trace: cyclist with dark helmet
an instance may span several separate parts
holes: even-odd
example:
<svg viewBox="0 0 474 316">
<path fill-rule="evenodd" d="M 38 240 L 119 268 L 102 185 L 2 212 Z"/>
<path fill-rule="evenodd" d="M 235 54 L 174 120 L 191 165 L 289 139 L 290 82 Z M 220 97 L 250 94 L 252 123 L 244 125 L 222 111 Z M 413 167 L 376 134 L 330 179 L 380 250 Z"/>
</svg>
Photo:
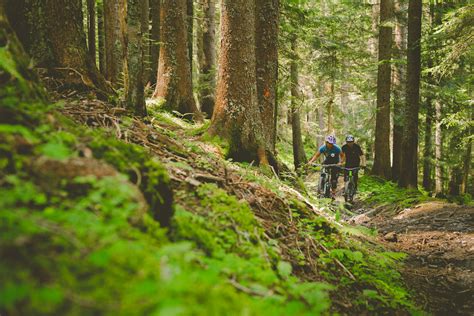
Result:
<svg viewBox="0 0 474 316">
<path fill-rule="evenodd" d="M 325 142 L 313 156 L 309 161 L 308 164 L 312 164 L 315 161 L 323 154 L 325 158 L 323 164 L 327 165 L 330 164 L 339 164 L 344 154 L 341 149 L 336 143 L 336 139 L 334 135 L 330 135 L 326 137 Z M 334 166 L 330 167 L 331 177 L 332 196 L 334 197 L 337 186 L 337 182 L 339 173 L 339 168 Z"/>
<path fill-rule="evenodd" d="M 344 153 L 342 161 L 345 168 L 356 168 L 360 167 L 365 168 L 365 157 L 363 152 L 360 146 L 355 143 L 355 139 L 353 135 L 346 135 L 346 144 L 342 146 L 342 152 Z M 355 189 L 357 189 L 358 179 L 358 170 L 354 170 L 353 173 L 354 177 Z M 346 170 L 344 174 L 344 181 L 348 181 L 348 171 Z"/>
</svg>

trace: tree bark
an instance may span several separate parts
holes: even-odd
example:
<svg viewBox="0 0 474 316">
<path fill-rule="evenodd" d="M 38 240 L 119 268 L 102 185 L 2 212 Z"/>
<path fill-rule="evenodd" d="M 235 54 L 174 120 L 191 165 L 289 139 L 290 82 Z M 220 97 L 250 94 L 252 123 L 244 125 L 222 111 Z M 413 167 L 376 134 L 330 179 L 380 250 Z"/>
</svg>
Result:
<svg viewBox="0 0 474 316">
<path fill-rule="evenodd" d="M 423 159 L 423 186 L 426 191 L 431 191 L 433 186 L 432 179 L 432 159 L 433 153 L 432 149 L 433 145 L 432 138 L 433 116 L 433 109 L 432 98 L 430 94 L 426 99 L 426 109 L 425 132 L 424 150 Z"/>
<path fill-rule="evenodd" d="M 97 22 L 98 34 L 98 51 L 99 63 L 99 67 L 101 74 L 105 75 L 106 71 L 105 58 L 105 45 L 104 24 L 104 20 L 103 3 L 99 3 L 97 6 L 97 16 L 98 24 Z"/>
<path fill-rule="evenodd" d="M 295 170 L 307 162 L 306 155 L 305 155 L 302 137 L 301 128 L 299 105 L 300 94 L 299 91 L 299 85 L 297 53 L 297 39 L 295 35 L 292 35 L 291 42 L 292 58 L 290 62 L 290 73 L 291 95 L 291 113 L 292 129 L 293 151 L 294 162 Z"/>
<path fill-rule="evenodd" d="M 152 25 L 150 33 L 150 75 L 148 80 L 153 84 L 156 84 L 157 75 L 159 58 L 160 44 L 160 12 L 161 0 L 150 0 L 150 11 L 151 25 Z"/>
<path fill-rule="evenodd" d="M 192 83 L 193 63 L 193 37 L 194 39 L 193 33 L 194 27 L 193 29 L 194 17 L 194 7 L 193 0 L 186 0 L 186 11 L 187 17 L 186 21 L 187 29 L 187 33 L 188 57 L 189 65 L 191 73 L 191 81 Z"/>
<path fill-rule="evenodd" d="M 417 182 L 418 168 L 417 164 L 418 152 L 418 115 L 419 111 L 420 83 L 421 64 L 420 59 L 421 23 L 422 4 L 422 0 L 409 0 L 408 17 L 408 43 L 407 66 L 407 85 L 406 108 L 404 118 L 405 133 L 403 139 L 403 147 L 401 169 L 402 171 L 398 182 L 401 187 L 413 188 L 417 189 Z"/>
<path fill-rule="evenodd" d="M 7 7 L 10 7 L 10 20 L 15 20 L 20 34 L 20 40 L 24 41 L 27 51 L 37 62 L 39 66 L 47 69 L 51 75 L 63 81 L 65 87 L 73 87 L 77 89 L 93 89 L 103 97 L 112 91 L 106 83 L 104 77 L 100 74 L 87 50 L 86 37 L 83 23 L 82 0 L 47 0 L 41 1 L 25 0 L 7 1 Z"/>
<path fill-rule="evenodd" d="M 392 7 L 391 0 L 381 0 L 380 5 L 380 13 L 378 66 L 377 89 L 377 108 L 376 117 L 375 140 L 375 158 L 372 173 L 386 179 L 390 179 L 391 175 L 390 146 L 390 102 L 391 80 L 391 65 L 392 27 L 388 26 L 392 16 Z"/>
<path fill-rule="evenodd" d="M 326 83 L 325 86 L 326 93 L 329 97 L 328 101 L 326 105 L 327 117 L 326 131 L 326 135 L 329 135 L 334 133 L 334 124 L 333 126 L 334 117 L 333 119 L 335 92 L 335 85 L 334 80 L 336 79 L 332 75 L 331 80 L 331 81 Z"/>
<path fill-rule="evenodd" d="M 468 190 L 468 182 L 470 174 L 472 177 L 471 171 L 472 151 L 472 140 L 469 140 L 468 145 L 467 143 L 466 150 L 464 155 L 463 164 L 463 168 L 462 181 L 460 191 L 461 194 L 466 194 Z"/>
<path fill-rule="evenodd" d="M 279 18 L 279 0 L 256 0 L 256 56 L 257 94 L 258 102 L 264 128 L 264 133 L 267 149 L 274 153 L 275 151 L 276 134 L 275 123 L 276 118 L 278 66 L 278 40 Z"/>
<path fill-rule="evenodd" d="M 121 15 L 123 15 L 123 0 L 104 0 L 104 22 L 105 44 L 106 76 L 107 80 L 117 87 L 120 81 L 123 70 L 123 59 L 124 45 L 121 30 Z"/>
<path fill-rule="evenodd" d="M 11 93 L 16 93 L 19 100 L 27 102 L 36 101 L 42 101 L 46 99 L 46 92 L 40 84 L 38 76 L 31 68 L 31 60 L 25 51 L 17 35 L 17 32 L 13 30 L 7 17 L 7 9 L 13 8 L 7 6 L 10 4 L 0 1 L 0 47 L 2 51 L 2 62 L 9 63 L 15 68 L 8 67 L 0 69 L 0 74 L 2 85 L 2 90 L 11 87 Z M 7 98 L 0 98 L 0 124 L 11 124 L 10 119 L 18 114 L 15 108 L 10 106 L 4 106 L 4 101 Z M 23 3 L 15 2 L 15 6 Z M 13 9 L 19 9 L 19 7 L 14 7 Z M 24 11 L 17 11 L 18 14 Z"/>
<path fill-rule="evenodd" d="M 201 111 L 205 113 L 208 118 L 211 118 L 213 113 L 215 100 L 215 72 L 216 68 L 215 33 L 215 0 L 200 0 L 200 4 L 203 15 L 201 23 L 198 23 L 198 38 L 197 42 L 198 46 L 199 76 L 199 84 L 200 88 L 199 95 L 199 102 L 201 106 Z"/>
<path fill-rule="evenodd" d="M 127 18 L 125 34 L 122 35 L 127 38 L 125 48 L 126 52 L 127 74 L 127 78 L 125 88 L 125 106 L 137 115 L 142 116 L 146 116 L 146 111 L 144 93 L 144 86 L 145 62 L 147 46 L 145 35 L 148 33 L 148 15 L 149 13 L 148 0 L 126 0 L 126 6 Z"/>
<path fill-rule="evenodd" d="M 443 190 L 443 186 L 442 177 L 443 179 L 441 162 L 442 158 L 442 142 L 441 119 L 441 103 L 437 100 L 435 100 L 435 195 L 442 194 Z"/>
<path fill-rule="evenodd" d="M 88 50 L 91 57 L 93 61 L 94 65 L 96 65 L 96 10 L 96 0 L 87 0 L 87 7 L 88 17 L 87 21 L 88 27 Z"/>
<path fill-rule="evenodd" d="M 161 3 L 161 31 L 160 36 L 162 44 L 160 48 L 157 84 L 153 97 L 164 99 L 164 108 L 171 111 L 175 110 L 189 118 L 201 119 L 201 115 L 197 108 L 194 98 L 192 89 L 191 72 L 189 61 L 188 48 L 188 43 L 186 16 L 186 0 L 163 0 Z"/>
<path fill-rule="evenodd" d="M 263 126 L 257 103 L 256 88 L 255 36 L 255 2 L 244 0 L 222 0 L 221 33 L 222 37 L 219 61 L 219 68 L 215 108 L 209 132 L 212 135 L 218 135 L 228 140 L 229 144 L 229 157 L 237 161 L 256 161 L 262 164 L 268 164 L 264 137 Z"/>
<path fill-rule="evenodd" d="M 405 99 L 404 90 L 406 87 L 406 65 L 402 63 L 397 63 L 394 68 L 393 83 L 393 133 L 392 150 L 393 154 L 392 169 L 392 178 L 394 181 L 398 181 L 401 170 L 401 161 L 403 134 L 403 115 Z M 397 19 L 395 27 L 395 53 L 396 59 L 400 60 L 406 56 L 406 37 L 407 33 L 406 26 L 406 17 L 404 13 L 405 11 L 401 4 L 402 0 L 395 0 L 394 5 Z"/>
</svg>

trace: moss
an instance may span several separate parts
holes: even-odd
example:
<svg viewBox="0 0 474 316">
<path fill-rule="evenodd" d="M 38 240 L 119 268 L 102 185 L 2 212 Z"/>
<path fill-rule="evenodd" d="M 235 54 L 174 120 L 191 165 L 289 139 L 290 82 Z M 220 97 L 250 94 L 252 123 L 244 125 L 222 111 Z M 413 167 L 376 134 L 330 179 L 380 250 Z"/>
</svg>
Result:
<svg viewBox="0 0 474 316">
<path fill-rule="evenodd" d="M 100 134 L 96 134 L 94 140 L 88 144 L 93 151 L 96 158 L 104 160 L 116 168 L 121 172 L 128 175 L 131 181 L 137 184 L 144 195 L 150 207 L 151 213 L 154 219 L 158 220 L 164 227 L 169 227 L 171 218 L 173 213 L 173 197 L 172 192 L 169 186 L 169 178 L 166 169 L 157 161 L 153 159 L 142 147 L 132 144 L 128 144 L 118 140 L 110 138 L 105 138 Z"/>
</svg>

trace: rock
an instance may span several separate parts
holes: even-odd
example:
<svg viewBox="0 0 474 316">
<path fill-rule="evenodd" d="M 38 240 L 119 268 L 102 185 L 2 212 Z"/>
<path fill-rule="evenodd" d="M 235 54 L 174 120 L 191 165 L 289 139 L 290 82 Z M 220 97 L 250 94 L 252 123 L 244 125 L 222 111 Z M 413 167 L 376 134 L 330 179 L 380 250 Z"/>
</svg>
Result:
<svg viewBox="0 0 474 316">
<path fill-rule="evenodd" d="M 356 216 L 351 219 L 351 222 L 357 225 L 362 225 L 360 224 L 366 223 L 370 221 L 370 218 L 365 214 L 361 214 Z"/>
<path fill-rule="evenodd" d="M 391 242 L 396 242 L 398 241 L 398 237 L 396 233 L 394 232 L 390 232 L 386 234 L 385 234 L 383 238 L 384 238 L 384 240 Z"/>
</svg>

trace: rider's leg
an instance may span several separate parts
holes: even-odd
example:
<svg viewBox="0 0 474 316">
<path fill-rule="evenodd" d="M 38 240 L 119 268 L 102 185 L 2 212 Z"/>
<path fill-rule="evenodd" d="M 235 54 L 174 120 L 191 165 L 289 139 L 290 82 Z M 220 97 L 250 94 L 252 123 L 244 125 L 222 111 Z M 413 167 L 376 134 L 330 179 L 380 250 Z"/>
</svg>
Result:
<svg viewBox="0 0 474 316">
<path fill-rule="evenodd" d="M 335 197 L 335 195 L 337 186 L 338 176 L 338 169 L 336 168 L 331 168 L 331 180 L 332 192 Z"/>
<path fill-rule="evenodd" d="M 354 179 L 354 183 L 355 189 L 357 192 L 358 184 L 358 170 L 354 170 L 353 175 Z"/>
</svg>

